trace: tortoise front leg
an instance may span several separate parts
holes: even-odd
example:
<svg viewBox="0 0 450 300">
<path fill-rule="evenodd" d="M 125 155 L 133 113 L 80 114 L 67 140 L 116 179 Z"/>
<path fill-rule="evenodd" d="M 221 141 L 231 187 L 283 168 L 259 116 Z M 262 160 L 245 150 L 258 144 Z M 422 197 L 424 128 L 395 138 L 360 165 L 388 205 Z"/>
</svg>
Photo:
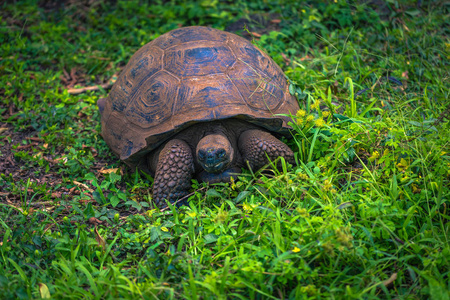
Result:
<svg viewBox="0 0 450 300">
<path fill-rule="evenodd" d="M 188 194 L 192 177 L 194 172 L 194 162 L 191 150 L 187 143 L 181 140 L 174 139 L 168 142 L 160 152 L 157 159 L 150 157 L 149 161 L 150 165 L 150 169 L 155 170 L 155 175 L 153 189 L 153 200 L 160 209 L 166 206 L 165 198 L 171 203 L 172 203 Z"/>
<path fill-rule="evenodd" d="M 261 130 L 249 130 L 242 133 L 239 138 L 238 145 L 240 151 L 245 162 L 248 162 L 252 170 L 257 170 L 269 163 L 268 158 L 272 161 L 281 156 L 289 163 L 294 164 L 294 153 L 288 146 L 269 133 Z"/>
</svg>

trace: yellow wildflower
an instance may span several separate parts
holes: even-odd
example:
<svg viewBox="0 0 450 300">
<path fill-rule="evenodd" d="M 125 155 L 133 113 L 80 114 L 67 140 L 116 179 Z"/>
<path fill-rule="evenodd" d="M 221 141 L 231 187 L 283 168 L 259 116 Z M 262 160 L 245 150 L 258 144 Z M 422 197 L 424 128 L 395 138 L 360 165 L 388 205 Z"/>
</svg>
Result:
<svg viewBox="0 0 450 300">
<path fill-rule="evenodd" d="M 318 101 L 314 102 L 311 106 L 312 111 L 313 110 L 317 110 L 318 109 L 320 105 L 320 101 Z"/>
<path fill-rule="evenodd" d="M 146 213 L 147 216 L 150 217 L 156 212 L 156 209 L 151 209 L 153 210 L 148 210 Z"/>
<path fill-rule="evenodd" d="M 332 187 L 332 184 L 331 183 L 328 179 L 324 181 L 323 190 L 326 191 L 331 191 Z"/>
<path fill-rule="evenodd" d="M 306 180 L 308 179 L 308 176 L 306 174 L 302 173 L 298 173 L 297 176 L 299 179 Z"/>
<path fill-rule="evenodd" d="M 243 208 L 246 213 L 249 213 L 258 205 L 245 203 L 243 204 Z"/>
<path fill-rule="evenodd" d="M 319 118 L 315 120 L 315 125 L 320 128 L 321 126 L 322 128 L 325 124 L 324 120 L 321 118 Z"/>
<path fill-rule="evenodd" d="M 304 119 L 302 118 L 297 118 L 296 122 L 298 126 L 299 124 L 299 126 L 303 125 Z"/>
<path fill-rule="evenodd" d="M 235 190 L 236 189 L 236 185 L 235 181 L 233 177 L 230 177 L 231 186 L 232 190 Z"/>
<path fill-rule="evenodd" d="M 187 215 L 192 218 L 195 218 L 197 215 L 197 213 L 195 212 L 187 212 Z"/>
<path fill-rule="evenodd" d="M 310 216 L 309 215 L 308 211 L 304 208 L 297 207 L 296 210 L 300 215 L 301 216 L 305 218 Z"/>
<path fill-rule="evenodd" d="M 322 113 L 322 117 L 325 118 L 327 118 L 330 114 L 330 112 L 328 111 L 323 111 Z"/>
<path fill-rule="evenodd" d="M 308 115 L 306 119 L 307 122 L 310 122 L 314 120 L 314 116 L 312 115 Z"/>
<path fill-rule="evenodd" d="M 297 253 L 301 250 L 297 247 L 293 247 L 295 248 L 291 250 L 295 253 Z"/>
<path fill-rule="evenodd" d="M 403 158 L 401 158 L 400 162 L 396 164 L 397 168 L 400 172 L 404 171 L 409 167 L 409 163 Z"/>
<path fill-rule="evenodd" d="M 370 157 L 369 156 L 369 161 L 373 161 L 378 158 L 380 157 L 380 155 L 378 151 L 374 151 Z"/>
<path fill-rule="evenodd" d="M 306 111 L 305 111 L 301 109 L 297 111 L 296 116 L 300 118 L 305 116 L 306 115 Z"/>
</svg>

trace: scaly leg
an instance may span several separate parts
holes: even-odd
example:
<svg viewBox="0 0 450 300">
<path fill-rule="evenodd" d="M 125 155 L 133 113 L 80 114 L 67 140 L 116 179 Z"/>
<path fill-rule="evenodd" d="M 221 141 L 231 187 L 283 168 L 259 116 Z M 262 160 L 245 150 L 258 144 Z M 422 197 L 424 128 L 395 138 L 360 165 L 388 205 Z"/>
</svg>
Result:
<svg viewBox="0 0 450 300">
<path fill-rule="evenodd" d="M 166 206 L 165 198 L 171 203 L 172 203 L 188 194 L 192 177 L 194 172 L 194 162 L 191 150 L 187 143 L 181 140 L 174 139 L 168 142 L 160 152 L 157 160 L 153 159 L 150 159 L 150 169 L 156 169 L 153 190 L 153 199 L 157 206 L 161 208 Z M 156 164 L 156 168 L 152 166 L 152 164 Z"/>
<path fill-rule="evenodd" d="M 284 157 L 287 162 L 294 164 L 294 153 L 288 146 L 267 132 L 260 130 L 249 130 L 242 133 L 239 138 L 238 145 L 240 151 L 243 157 L 245 163 L 247 160 L 251 168 L 256 171 L 268 163 L 269 163 L 267 157 L 272 161 L 281 156 Z"/>
</svg>

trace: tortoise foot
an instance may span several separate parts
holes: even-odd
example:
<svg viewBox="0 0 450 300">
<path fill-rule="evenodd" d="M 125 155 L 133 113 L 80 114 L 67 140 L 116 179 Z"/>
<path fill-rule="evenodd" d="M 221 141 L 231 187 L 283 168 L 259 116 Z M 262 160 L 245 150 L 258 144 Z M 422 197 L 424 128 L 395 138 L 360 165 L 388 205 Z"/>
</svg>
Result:
<svg viewBox="0 0 450 300">
<path fill-rule="evenodd" d="M 167 200 L 171 203 L 173 203 L 187 195 L 190 187 L 190 183 L 194 172 L 194 162 L 190 147 L 184 141 L 175 139 L 168 142 L 159 154 L 153 188 L 153 199 L 156 205 L 160 208 L 167 206 L 165 200 Z M 182 204 L 177 203 L 179 207 Z"/>
<path fill-rule="evenodd" d="M 288 146 L 269 133 L 261 130 L 249 130 L 242 133 L 239 138 L 238 146 L 245 162 L 248 162 L 250 166 L 253 170 L 257 170 L 269 163 L 269 159 L 272 161 L 279 157 L 283 157 L 288 163 L 294 164 L 294 153 Z"/>
</svg>

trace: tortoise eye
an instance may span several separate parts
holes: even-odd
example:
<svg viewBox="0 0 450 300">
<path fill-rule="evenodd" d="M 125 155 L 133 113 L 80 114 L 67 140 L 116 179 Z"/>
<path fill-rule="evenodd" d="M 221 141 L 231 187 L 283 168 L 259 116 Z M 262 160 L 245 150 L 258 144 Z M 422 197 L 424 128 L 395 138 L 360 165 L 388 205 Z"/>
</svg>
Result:
<svg viewBox="0 0 450 300">
<path fill-rule="evenodd" d="M 206 158 L 206 154 L 204 150 L 199 150 L 197 156 L 198 154 L 198 159 L 200 160 L 204 160 Z"/>
<path fill-rule="evenodd" d="M 221 150 L 218 150 L 217 156 L 218 158 L 222 158 L 226 155 L 226 151 L 223 149 L 219 149 Z"/>
</svg>

